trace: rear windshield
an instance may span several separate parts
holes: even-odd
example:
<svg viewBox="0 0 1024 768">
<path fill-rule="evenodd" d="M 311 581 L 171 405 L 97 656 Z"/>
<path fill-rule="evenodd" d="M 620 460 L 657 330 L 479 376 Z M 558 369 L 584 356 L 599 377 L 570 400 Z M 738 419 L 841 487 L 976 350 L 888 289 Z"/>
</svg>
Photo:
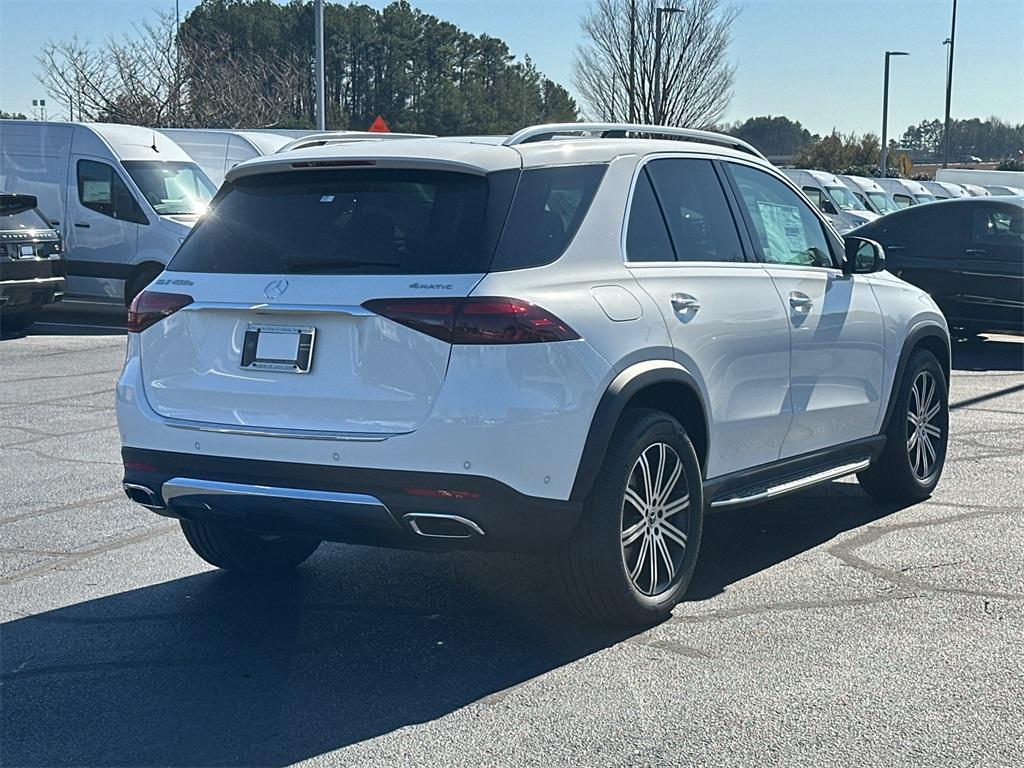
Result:
<svg viewBox="0 0 1024 768">
<path fill-rule="evenodd" d="M 585 190 L 561 168 L 498 172 L 483 176 L 452 172 L 408 169 L 346 169 L 316 170 L 246 177 L 224 185 L 208 212 L 176 254 L 169 267 L 173 271 L 273 274 L 290 273 L 325 274 L 469 274 L 489 271 L 496 249 L 504 253 L 507 238 L 514 252 L 501 260 L 505 269 L 551 262 L 565 249 L 588 206 L 604 166 L 576 166 L 598 169 L 597 179 Z"/>
<path fill-rule="evenodd" d="M 13 203 L 0 203 L 0 231 L 13 231 L 51 229 L 51 226 L 37 210 Z"/>
</svg>

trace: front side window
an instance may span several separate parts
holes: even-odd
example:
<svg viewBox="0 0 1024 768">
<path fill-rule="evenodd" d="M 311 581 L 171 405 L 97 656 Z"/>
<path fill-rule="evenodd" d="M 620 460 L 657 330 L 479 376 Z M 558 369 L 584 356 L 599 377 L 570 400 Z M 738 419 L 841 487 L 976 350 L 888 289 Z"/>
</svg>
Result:
<svg viewBox="0 0 1024 768">
<path fill-rule="evenodd" d="M 907 208 L 916 204 L 916 201 L 908 195 L 894 193 L 893 198 L 899 208 Z"/>
<path fill-rule="evenodd" d="M 883 192 L 868 192 L 867 194 L 881 214 L 889 213 L 900 209 L 901 206 L 896 205 L 891 197 L 887 194 Z"/>
<path fill-rule="evenodd" d="M 742 203 L 753 226 L 756 244 L 760 249 L 762 258 L 766 263 L 824 267 L 835 267 L 822 223 L 801 198 L 784 183 L 765 172 L 745 165 L 727 163 L 728 167 L 738 189 Z"/>
<path fill-rule="evenodd" d="M 801 189 L 808 198 L 819 210 L 823 209 L 823 196 L 820 189 L 813 187 L 805 186 Z"/>
<path fill-rule="evenodd" d="M 972 216 L 971 239 L 972 245 L 1011 246 L 1024 252 L 1024 208 L 1005 206 L 986 206 L 975 206 Z"/>
<path fill-rule="evenodd" d="M 112 218 L 142 224 L 149 223 L 128 187 L 109 164 L 88 160 L 80 160 L 77 165 L 77 176 L 78 198 L 82 206 Z"/>
<path fill-rule="evenodd" d="M 198 215 L 205 210 L 215 191 L 212 184 L 195 163 L 187 162 L 136 161 L 124 161 L 123 165 L 155 212 L 160 215 Z"/>
</svg>

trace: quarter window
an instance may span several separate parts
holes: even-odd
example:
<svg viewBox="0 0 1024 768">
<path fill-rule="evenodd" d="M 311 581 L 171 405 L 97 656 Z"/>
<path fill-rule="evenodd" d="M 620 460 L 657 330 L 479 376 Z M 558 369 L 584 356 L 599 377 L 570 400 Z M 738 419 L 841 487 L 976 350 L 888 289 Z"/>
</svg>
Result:
<svg viewBox="0 0 1024 768">
<path fill-rule="evenodd" d="M 105 163 L 87 160 L 80 160 L 77 165 L 77 181 L 79 202 L 85 207 L 112 218 L 143 224 L 149 223 L 131 192 L 111 166 Z"/>
<path fill-rule="evenodd" d="M 626 257 L 629 262 L 645 262 L 674 261 L 675 256 L 663 216 L 654 191 L 647 169 L 644 168 L 639 175 L 632 200 L 627 228 Z"/>
<path fill-rule="evenodd" d="M 763 260 L 769 263 L 824 267 L 835 267 L 822 223 L 801 198 L 785 184 L 767 173 L 744 165 L 728 163 L 730 170 L 738 188 L 742 202 L 750 218 Z"/>
</svg>

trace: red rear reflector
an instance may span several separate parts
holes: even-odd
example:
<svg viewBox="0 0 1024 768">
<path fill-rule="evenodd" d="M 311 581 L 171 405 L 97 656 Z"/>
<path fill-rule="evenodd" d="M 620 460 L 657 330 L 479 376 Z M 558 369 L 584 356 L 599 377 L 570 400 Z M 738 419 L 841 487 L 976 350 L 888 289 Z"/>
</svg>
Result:
<svg viewBox="0 0 1024 768">
<path fill-rule="evenodd" d="M 125 469 L 148 472 L 155 472 L 157 468 L 153 465 L 136 462 L 126 461 L 124 464 Z"/>
<path fill-rule="evenodd" d="M 459 299 L 438 298 L 418 299 L 382 299 L 365 302 L 363 306 L 373 312 L 396 322 L 452 344 L 510 344 L 564 341 L 580 339 L 579 335 L 559 318 L 540 307 L 519 299 L 496 297 L 472 297 Z"/>
<path fill-rule="evenodd" d="M 127 319 L 127 331 L 138 333 L 186 306 L 194 302 L 193 297 L 183 294 L 165 293 L 147 290 L 138 294 L 132 302 Z"/>
<path fill-rule="evenodd" d="M 411 488 L 404 489 L 407 494 L 414 496 L 425 497 L 459 499 L 472 499 L 479 498 L 481 494 L 476 492 L 461 490 L 433 489 Z"/>
</svg>

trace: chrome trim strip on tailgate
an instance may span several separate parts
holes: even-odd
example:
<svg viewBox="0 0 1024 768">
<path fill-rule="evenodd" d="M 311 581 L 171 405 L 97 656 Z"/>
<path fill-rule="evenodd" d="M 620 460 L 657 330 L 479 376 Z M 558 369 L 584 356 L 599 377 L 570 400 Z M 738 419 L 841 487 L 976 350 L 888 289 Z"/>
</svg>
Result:
<svg viewBox="0 0 1024 768">
<path fill-rule="evenodd" d="M 374 313 L 359 305 L 309 304 L 281 304 L 261 303 L 255 304 L 240 302 L 231 303 L 223 302 L 195 302 L 182 308 L 186 311 L 203 310 L 218 310 L 251 311 L 259 313 L 276 313 L 340 314 L 355 317 L 374 317 Z"/>
<path fill-rule="evenodd" d="M 762 501 L 845 476 L 866 469 L 870 464 L 869 458 L 856 462 L 834 467 L 806 476 L 772 486 L 756 492 L 745 495 L 735 495 L 724 498 L 715 499 L 710 504 L 710 508 L 719 508 Z"/>
<path fill-rule="evenodd" d="M 204 496 L 256 496 L 256 497 L 332 503 L 368 507 L 378 507 L 390 515 L 388 508 L 376 497 L 362 494 L 264 486 L 176 477 L 164 482 L 160 493 L 168 505 L 174 498 L 199 495 Z"/>
<path fill-rule="evenodd" d="M 163 424 L 170 427 L 203 432 L 246 436 L 334 441 L 373 442 L 380 442 L 399 435 L 409 434 L 411 432 L 379 433 L 345 432 L 236 425 L 200 422 L 182 419 L 160 418 Z"/>
</svg>

